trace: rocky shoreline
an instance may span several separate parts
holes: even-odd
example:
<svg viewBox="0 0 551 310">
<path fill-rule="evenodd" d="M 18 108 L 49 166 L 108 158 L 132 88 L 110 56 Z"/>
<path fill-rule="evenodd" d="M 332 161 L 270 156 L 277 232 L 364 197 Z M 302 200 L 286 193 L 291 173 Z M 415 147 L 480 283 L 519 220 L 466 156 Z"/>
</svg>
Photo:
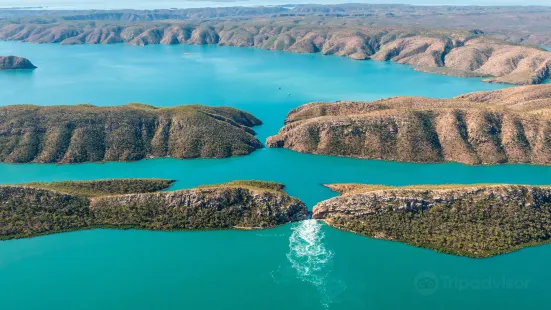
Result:
<svg viewBox="0 0 551 310">
<path fill-rule="evenodd" d="M 0 187 L 0 239 L 12 239 L 29 237 L 60 232 L 96 228 L 140 229 L 169 231 L 178 230 L 252 229 L 268 228 L 305 219 L 307 215 L 306 206 L 299 200 L 291 197 L 282 191 L 273 189 L 277 183 L 254 181 L 236 181 L 223 184 L 169 192 L 159 192 L 172 184 L 171 180 L 141 179 L 121 179 L 115 180 L 74 182 L 38 183 L 19 185 L 5 185 Z"/>
<path fill-rule="evenodd" d="M 342 102 L 332 103 L 318 102 L 307 104 L 290 111 L 285 121 L 285 125 L 277 135 L 267 138 L 267 146 L 288 148 L 297 152 L 382 160 L 429 163 L 436 162 L 458 162 L 472 165 L 514 163 L 524 163 L 546 165 L 551 165 L 551 145 L 547 138 L 551 127 L 549 112 L 551 105 L 551 84 L 510 88 L 497 91 L 466 94 L 452 99 L 436 99 L 416 97 L 398 97 L 368 102 Z"/>
<path fill-rule="evenodd" d="M 312 218 L 323 220 L 330 226 L 378 239 L 397 241 L 450 254 L 479 258 L 488 257 L 511 252 L 526 247 L 549 243 L 551 239 L 551 187 L 544 187 L 517 185 L 444 185 L 399 187 L 355 184 L 336 184 L 327 186 L 342 195 L 319 203 L 313 209 Z"/>
</svg>

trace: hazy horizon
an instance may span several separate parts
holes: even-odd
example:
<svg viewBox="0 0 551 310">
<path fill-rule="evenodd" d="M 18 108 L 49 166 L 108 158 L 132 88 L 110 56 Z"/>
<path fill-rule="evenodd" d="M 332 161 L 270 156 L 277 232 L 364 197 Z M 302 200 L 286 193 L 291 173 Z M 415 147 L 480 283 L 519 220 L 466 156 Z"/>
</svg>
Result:
<svg viewBox="0 0 551 310">
<path fill-rule="evenodd" d="M 2 0 L 0 3 L 0 8 L 15 7 L 43 7 L 49 9 L 150 9 L 183 8 L 214 7 L 241 6 L 278 5 L 289 4 L 328 4 L 351 3 L 378 4 L 401 4 L 424 5 L 478 5 L 483 6 L 516 5 L 551 5 L 551 0 L 477 0 L 380 0 L 376 1 L 366 0 L 349 1 L 327 0 L 236 0 L 163 0 L 159 1 L 137 0 L 118 0 L 114 1 L 98 0 L 93 0 L 79 1 L 76 4 L 74 0 Z"/>
</svg>

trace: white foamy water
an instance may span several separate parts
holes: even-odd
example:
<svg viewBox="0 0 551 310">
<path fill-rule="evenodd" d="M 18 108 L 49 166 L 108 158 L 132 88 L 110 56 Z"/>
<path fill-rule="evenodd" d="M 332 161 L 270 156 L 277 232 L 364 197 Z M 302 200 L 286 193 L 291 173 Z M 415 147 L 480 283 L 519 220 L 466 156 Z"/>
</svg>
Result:
<svg viewBox="0 0 551 310">
<path fill-rule="evenodd" d="M 311 283 L 317 286 L 323 284 L 329 270 L 326 268 L 332 257 L 332 252 L 326 249 L 323 242 L 325 236 L 321 229 L 322 225 L 316 220 L 311 219 L 302 222 L 292 228 L 293 232 L 289 240 L 290 252 L 286 255 L 293 267 L 297 272 L 300 279 Z"/>
<path fill-rule="evenodd" d="M 292 267 L 296 272 L 299 279 L 305 282 L 310 283 L 316 287 L 322 296 L 321 302 L 324 306 L 328 306 L 332 301 L 332 293 L 328 291 L 329 280 L 329 276 L 332 270 L 332 263 L 333 253 L 325 247 L 324 241 L 325 235 L 322 230 L 322 223 L 312 219 L 301 222 L 292 228 L 293 232 L 289 239 L 289 246 L 290 250 L 287 257 Z"/>
</svg>

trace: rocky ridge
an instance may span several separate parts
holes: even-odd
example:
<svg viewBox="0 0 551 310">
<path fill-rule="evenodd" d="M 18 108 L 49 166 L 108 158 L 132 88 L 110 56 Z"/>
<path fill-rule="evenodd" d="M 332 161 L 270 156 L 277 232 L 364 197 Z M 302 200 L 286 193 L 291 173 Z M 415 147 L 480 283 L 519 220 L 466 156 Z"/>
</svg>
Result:
<svg viewBox="0 0 551 310">
<path fill-rule="evenodd" d="M 100 196 L 96 190 L 91 197 L 81 192 L 76 194 L 66 190 L 71 187 L 69 181 L 60 186 L 49 182 L 43 189 L 39 182 L 31 185 L 10 185 L 0 186 L 0 239 L 20 238 L 52 233 L 101 227 L 126 229 L 131 228 L 158 230 L 252 229 L 268 228 L 303 219 L 307 216 L 306 206 L 297 199 L 291 197 L 282 191 L 274 190 L 274 183 L 255 181 L 237 181 L 219 185 L 169 192 L 156 192 L 160 180 L 155 180 L 153 185 L 142 185 L 149 180 L 123 180 L 126 194 L 114 194 L 110 192 Z M 97 188 L 94 180 L 77 185 L 78 190 L 84 187 Z M 146 188 L 146 193 L 127 193 L 134 188 Z M 111 180 L 111 185 L 118 180 Z"/>
<path fill-rule="evenodd" d="M 0 161 L 12 163 L 73 163 L 107 161 L 133 161 L 142 159 L 162 157 L 187 158 L 219 158 L 249 154 L 263 145 L 254 137 L 254 132 L 250 127 L 261 124 L 260 120 L 246 112 L 227 107 L 212 107 L 193 105 L 165 108 L 160 108 L 139 104 L 130 104 L 125 106 L 109 107 L 98 107 L 90 105 L 62 106 L 46 106 L 20 105 L 0 107 Z"/>
<path fill-rule="evenodd" d="M 435 99 L 416 97 L 398 97 L 368 102 L 343 102 L 331 103 L 317 102 L 304 105 L 293 110 L 288 114 L 285 125 L 278 134 L 267 139 L 268 147 L 285 147 L 298 152 L 383 160 L 414 162 L 443 162 L 450 161 L 471 164 L 527 163 L 547 165 L 551 164 L 551 142 L 548 138 L 551 128 L 551 85 L 537 85 L 510 88 L 497 91 L 472 93 L 449 99 Z"/>
<path fill-rule="evenodd" d="M 213 19 L 236 20 L 247 20 L 263 18 L 277 19 L 292 17 L 294 23 L 325 25 L 340 25 L 392 27 L 411 27 L 411 25 L 433 29 L 455 29 L 483 33 L 512 43 L 551 46 L 551 25 L 549 21 L 550 6 L 465 6 L 433 5 L 428 6 L 396 4 L 336 4 L 332 5 L 304 4 L 273 6 L 200 8 L 190 9 L 120 10 L 42 10 L 25 8 L 5 9 L 0 10 L 0 20 L 15 23 L 31 23 L 38 24 L 82 21 L 93 22 L 139 22 L 197 20 L 201 21 Z"/>
<path fill-rule="evenodd" d="M 343 195 L 319 203 L 312 209 L 312 218 L 323 220 L 331 226 L 379 239 L 392 240 L 452 254 L 473 257 L 487 257 L 510 252 L 529 246 L 548 243 L 551 237 L 551 187 L 539 187 L 516 185 L 458 185 L 395 187 L 387 186 L 348 184 L 336 184 L 327 186 Z"/>
</svg>

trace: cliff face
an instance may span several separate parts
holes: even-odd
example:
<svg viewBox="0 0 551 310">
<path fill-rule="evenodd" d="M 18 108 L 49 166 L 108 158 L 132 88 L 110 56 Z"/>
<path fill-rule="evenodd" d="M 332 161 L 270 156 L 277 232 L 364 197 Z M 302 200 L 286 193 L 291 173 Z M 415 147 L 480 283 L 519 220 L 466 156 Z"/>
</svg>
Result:
<svg viewBox="0 0 551 310">
<path fill-rule="evenodd" d="M 37 43 L 83 44 L 104 44 L 125 42 L 134 45 L 163 44 L 213 44 L 230 46 L 249 47 L 304 53 L 318 53 L 349 57 L 355 59 L 370 59 L 408 64 L 421 71 L 458 76 L 487 76 L 489 82 L 520 84 L 539 84 L 550 77 L 551 53 L 538 48 L 515 45 L 486 37 L 478 32 L 442 30 L 411 30 L 403 28 L 386 28 L 346 24 L 345 25 L 299 22 L 289 18 L 265 19 L 260 18 L 250 21 L 205 21 L 200 23 L 186 22 L 175 22 L 96 23 L 70 22 L 40 24 L 36 23 L 0 24 L 0 40 L 14 40 Z"/>
<path fill-rule="evenodd" d="M 283 193 L 250 189 L 243 187 L 222 187 L 151 194 L 139 194 L 95 199 L 90 205 L 96 220 L 103 225 L 114 226 L 128 226 L 149 229 L 158 229 L 165 230 L 184 229 L 188 230 L 199 229 L 266 228 L 305 219 L 307 214 L 307 209 L 301 202 Z"/>
<path fill-rule="evenodd" d="M 306 218 L 307 208 L 303 203 L 281 191 L 271 189 L 272 182 L 232 182 L 220 185 L 194 189 L 169 192 L 117 194 L 108 191 L 101 195 L 97 190 L 105 186 L 91 182 L 79 182 L 73 187 L 69 181 L 62 184 L 48 183 L 42 189 L 40 183 L 17 186 L 0 186 L 0 239 L 19 238 L 70 230 L 84 229 L 96 227 L 133 228 L 160 230 L 231 229 L 267 228 Z M 150 191 L 159 185 L 160 180 L 110 180 L 109 184 L 124 188 L 126 193 L 132 190 Z M 75 188 L 81 190 L 83 186 L 89 189 L 97 189 L 86 194 L 82 192 L 72 193 Z"/>
<path fill-rule="evenodd" d="M 329 225 L 379 239 L 394 240 L 417 246 L 453 254 L 474 257 L 485 257 L 510 252 L 525 247 L 549 242 L 551 235 L 551 188 L 511 185 L 441 186 L 388 187 L 361 185 L 329 185 L 344 195 L 317 204 L 312 211 L 313 218 L 325 220 Z"/>
<path fill-rule="evenodd" d="M 538 85 L 512 88 L 498 91 L 468 94 L 451 99 L 434 99 L 411 97 L 400 97 L 368 102 L 311 103 L 292 110 L 286 120 L 286 124 L 276 136 L 267 139 L 268 147 L 285 147 L 299 152 L 384 160 L 415 162 L 440 162 L 451 161 L 470 164 L 525 163 L 550 165 L 551 161 L 551 143 L 548 138 L 551 128 L 550 110 L 551 106 L 551 85 Z"/>
<path fill-rule="evenodd" d="M 41 107 L 26 105 L 0 107 L 0 161 L 14 163 L 38 162 L 43 163 L 73 163 L 103 161 L 130 161 L 156 157 L 192 158 L 201 157 L 217 158 L 249 154 L 263 145 L 254 137 L 254 131 L 249 128 L 262 123 L 250 114 L 233 108 L 196 106 L 183 106 L 171 108 L 159 108 L 136 104 L 117 107 L 98 107 L 86 105 Z"/>
<path fill-rule="evenodd" d="M 29 69 L 35 69 L 36 67 L 27 59 L 19 57 L 13 56 L 0 56 L 0 70 L 8 70 Z"/>
</svg>

